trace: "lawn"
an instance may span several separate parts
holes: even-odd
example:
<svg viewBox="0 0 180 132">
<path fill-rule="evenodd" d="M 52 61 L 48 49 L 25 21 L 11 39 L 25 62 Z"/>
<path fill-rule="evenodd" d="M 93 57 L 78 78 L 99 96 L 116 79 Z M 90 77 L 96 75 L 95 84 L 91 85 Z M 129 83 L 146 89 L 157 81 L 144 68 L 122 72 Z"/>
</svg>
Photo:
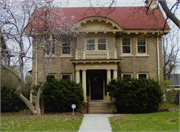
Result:
<svg viewBox="0 0 180 132">
<path fill-rule="evenodd" d="M 78 131 L 82 121 L 84 115 L 77 113 L 76 112 L 74 116 L 72 116 L 72 113 L 68 113 L 60 114 L 56 113 L 52 114 L 45 114 L 40 116 L 29 114 L 31 113 L 1 113 L 1 131 Z"/>
<path fill-rule="evenodd" d="M 179 131 L 179 111 L 173 111 L 169 112 L 161 112 L 155 113 L 137 114 L 131 114 L 118 116 L 110 117 L 110 121 L 111 125 L 113 131 Z"/>
</svg>

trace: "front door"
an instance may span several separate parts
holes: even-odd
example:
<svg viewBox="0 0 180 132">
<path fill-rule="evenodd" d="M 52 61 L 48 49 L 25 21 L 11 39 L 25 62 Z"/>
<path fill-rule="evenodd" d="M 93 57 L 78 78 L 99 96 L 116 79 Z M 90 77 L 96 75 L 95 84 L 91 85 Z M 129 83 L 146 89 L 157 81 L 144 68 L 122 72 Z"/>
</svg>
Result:
<svg viewBox="0 0 180 132">
<path fill-rule="evenodd" d="M 102 100 L 103 98 L 103 76 L 101 75 L 92 75 L 91 78 L 91 100 Z"/>
</svg>

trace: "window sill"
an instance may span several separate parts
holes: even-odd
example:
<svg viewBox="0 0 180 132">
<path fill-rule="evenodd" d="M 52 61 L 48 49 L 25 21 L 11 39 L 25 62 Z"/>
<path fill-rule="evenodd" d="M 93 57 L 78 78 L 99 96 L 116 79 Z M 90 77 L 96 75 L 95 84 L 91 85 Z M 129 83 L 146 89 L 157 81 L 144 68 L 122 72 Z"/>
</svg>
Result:
<svg viewBox="0 0 180 132">
<path fill-rule="evenodd" d="M 120 57 L 134 57 L 134 55 L 127 55 L 123 54 L 125 55 L 120 55 Z"/>
<path fill-rule="evenodd" d="M 149 55 L 145 54 L 137 54 L 139 55 L 135 55 L 135 57 L 149 57 Z"/>
<path fill-rule="evenodd" d="M 52 58 L 56 58 L 58 56 L 54 55 L 51 55 L 50 57 Z M 48 58 L 49 58 L 49 56 L 50 55 L 46 55 L 43 57 Z"/>
<path fill-rule="evenodd" d="M 70 55 L 68 56 L 62 56 L 62 55 L 58 57 L 63 58 L 71 58 L 74 57 Z"/>
</svg>

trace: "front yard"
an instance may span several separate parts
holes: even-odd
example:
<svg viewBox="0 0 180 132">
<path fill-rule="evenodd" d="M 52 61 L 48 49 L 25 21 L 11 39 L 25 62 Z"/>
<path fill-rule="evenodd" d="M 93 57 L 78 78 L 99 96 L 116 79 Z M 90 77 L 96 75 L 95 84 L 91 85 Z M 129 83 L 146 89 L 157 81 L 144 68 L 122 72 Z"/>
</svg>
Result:
<svg viewBox="0 0 180 132">
<path fill-rule="evenodd" d="M 39 116 L 33 115 L 29 113 L 1 113 L 1 131 L 78 131 L 82 121 L 84 115 L 77 113 L 76 112 L 74 116 L 72 116 L 72 113 L 51 114 L 47 114 Z"/>
<path fill-rule="evenodd" d="M 110 117 L 110 121 L 111 125 L 113 131 L 179 131 L 179 111 L 173 111 L 169 112 L 162 112 L 156 113 L 138 114 L 131 114 L 118 116 Z"/>
</svg>

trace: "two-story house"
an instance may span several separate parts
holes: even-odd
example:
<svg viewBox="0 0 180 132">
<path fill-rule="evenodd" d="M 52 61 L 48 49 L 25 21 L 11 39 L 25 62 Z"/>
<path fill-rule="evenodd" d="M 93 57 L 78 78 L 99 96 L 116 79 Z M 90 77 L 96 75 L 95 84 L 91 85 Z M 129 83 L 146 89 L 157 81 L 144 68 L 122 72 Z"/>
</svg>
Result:
<svg viewBox="0 0 180 132">
<path fill-rule="evenodd" d="M 82 27 L 79 32 L 86 33 L 85 37 L 80 39 L 78 38 L 74 41 L 65 40 L 67 42 L 63 44 L 61 48 L 54 48 L 51 67 L 49 74 L 50 76 L 54 76 L 58 79 L 71 79 L 78 83 L 81 83 L 84 91 L 84 101 L 87 102 L 98 101 L 109 104 L 114 102 L 114 100 L 106 91 L 106 84 L 112 79 L 129 76 L 135 78 L 152 78 L 157 79 L 162 77 L 162 55 L 161 36 L 168 33 L 170 29 L 167 23 L 164 27 L 165 19 L 160 9 L 148 11 L 147 7 L 120 7 L 110 8 L 106 7 L 100 8 L 91 8 L 62 8 L 61 9 L 67 17 L 74 16 L 73 24 L 79 23 Z M 44 74 L 42 66 L 37 60 L 33 60 L 32 67 L 33 84 L 37 84 L 37 82 L 42 80 Z M 97 113 L 98 111 L 88 109 L 90 113 Z M 36 44 L 36 38 L 33 38 L 33 43 Z M 108 111 L 103 113 L 109 113 Z"/>
</svg>

